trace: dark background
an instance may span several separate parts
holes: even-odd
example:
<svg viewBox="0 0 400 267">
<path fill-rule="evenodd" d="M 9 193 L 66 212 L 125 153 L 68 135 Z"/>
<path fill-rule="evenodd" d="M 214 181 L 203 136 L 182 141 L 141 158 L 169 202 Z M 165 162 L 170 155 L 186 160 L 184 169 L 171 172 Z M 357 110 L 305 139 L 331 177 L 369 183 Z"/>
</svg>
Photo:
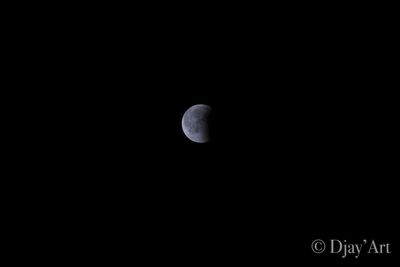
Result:
<svg viewBox="0 0 400 267">
<path fill-rule="evenodd" d="M 393 259 L 393 255 L 361 255 L 359 259 L 313 254 L 309 245 L 315 239 L 344 239 L 356 242 L 365 238 L 391 243 L 395 255 L 397 246 L 394 234 L 398 143 L 396 129 L 398 110 L 394 90 L 398 87 L 394 75 L 392 18 L 384 12 L 345 7 L 336 12 L 333 7 L 300 6 L 266 7 L 218 6 L 169 6 L 103 8 L 99 10 L 92 6 L 58 24 L 45 21 L 44 25 L 56 25 L 42 34 L 52 42 L 41 43 L 40 27 L 32 26 L 34 34 L 26 39 L 32 44 L 28 60 L 39 74 L 23 78 L 29 83 L 54 90 L 30 92 L 42 101 L 33 103 L 37 112 L 28 113 L 26 131 L 33 133 L 26 142 L 30 152 L 23 157 L 36 159 L 28 169 L 44 178 L 27 182 L 44 191 L 41 204 L 32 206 L 52 216 L 44 228 L 56 227 L 54 241 L 66 240 L 67 254 L 79 254 L 102 260 L 107 256 L 112 261 L 122 259 L 134 262 L 140 256 L 150 261 L 172 262 L 189 265 L 193 263 L 242 264 L 284 262 L 328 264 L 333 263 L 375 262 L 381 264 Z M 186 138 L 181 129 L 181 118 L 188 107 L 200 103 L 210 105 L 213 110 L 210 122 L 212 141 L 205 144 L 195 144 Z M 30 93 L 24 94 L 26 103 L 32 100 Z M 49 56 L 43 59 L 42 49 Z"/>
<path fill-rule="evenodd" d="M 142 21 L 137 29 L 141 33 L 135 39 L 134 57 L 128 57 L 135 66 L 130 73 L 132 80 L 122 79 L 120 85 L 128 90 L 117 96 L 113 107 L 121 117 L 110 119 L 115 129 L 121 130 L 122 135 L 115 133 L 118 153 L 116 163 L 123 176 L 132 177 L 122 183 L 124 195 L 130 196 L 131 188 L 136 192 L 134 206 L 141 211 L 136 219 L 145 225 L 137 230 L 145 236 L 145 250 L 150 258 L 185 263 L 267 263 L 273 260 L 326 264 L 331 263 L 354 263 L 355 258 L 313 254 L 310 248 L 312 240 L 337 238 L 349 240 L 375 239 L 394 244 L 394 202 L 395 127 L 393 118 L 396 108 L 392 91 L 394 86 L 389 47 L 392 43 L 390 32 L 384 32 L 389 22 L 374 20 L 373 16 L 360 17 L 351 12 L 342 15 L 317 12 L 304 13 L 288 9 L 278 12 L 242 12 L 225 9 L 174 9 L 166 11 L 161 8 Z M 194 144 L 185 137 L 181 129 L 181 118 L 187 108 L 198 103 L 209 104 L 213 110 L 211 121 L 212 141 L 206 144 Z M 392 259 L 392 255 L 375 256 L 363 255 L 357 262 L 376 262 L 381 264 Z M 122 63 L 118 70 L 131 65 Z"/>
<path fill-rule="evenodd" d="M 379 42 L 390 43 L 381 27 L 376 29 L 366 21 L 354 20 L 312 18 L 293 17 L 289 20 L 281 16 L 247 16 L 243 19 L 230 20 L 216 16 L 215 20 L 204 19 L 201 15 L 191 18 L 191 13 L 177 18 L 175 23 L 158 24 L 147 55 L 151 58 L 147 107 L 151 115 L 145 119 L 150 131 L 144 130 L 144 151 L 149 144 L 151 151 L 147 161 L 153 181 L 148 189 L 151 193 L 151 223 L 159 248 L 168 259 L 186 262 L 240 262 L 244 264 L 255 262 L 267 263 L 271 260 L 326 263 L 354 263 L 354 258 L 342 259 L 336 255 L 314 255 L 310 248 L 311 240 L 336 238 L 356 241 L 366 238 L 394 243 L 393 235 L 395 187 L 393 177 L 395 136 L 393 95 L 386 90 L 392 87 L 390 60 Z M 185 138 L 180 126 L 182 115 L 188 107 L 201 103 L 211 105 L 213 112 L 211 120 L 212 142 L 205 144 L 195 144 Z M 392 259 L 391 255 L 377 256 L 363 255 L 357 262 L 376 262 L 381 264 Z"/>
<path fill-rule="evenodd" d="M 336 238 L 356 241 L 365 238 L 394 242 L 393 234 L 395 188 L 393 177 L 395 136 L 393 95 L 386 90 L 393 87 L 390 57 L 384 50 L 391 43 L 389 34 L 372 22 L 352 16 L 340 18 L 323 13 L 316 17 L 284 15 L 235 15 L 224 17 L 219 13 L 207 18 L 201 12 L 174 16 L 156 25 L 148 54 L 151 58 L 149 100 L 152 112 L 149 121 L 151 132 L 144 132 L 145 140 L 154 149 L 148 165 L 156 170 L 150 187 L 154 197 L 150 207 L 154 208 L 152 224 L 161 250 L 165 250 L 166 258 L 188 262 L 240 262 L 244 264 L 255 262 L 269 263 L 273 258 L 284 262 L 288 260 L 323 263 L 354 263 L 352 258 L 344 260 L 336 255 L 314 255 L 310 248 L 311 240 Z M 182 115 L 188 107 L 201 103 L 211 105 L 213 112 L 211 120 L 212 142 L 205 144 L 195 144 L 184 137 L 180 124 Z M 378 256 L 363 255 L 359 262 L 377 262 L 381 264 L 392 259 L 392 255 Z"/>
</svg>

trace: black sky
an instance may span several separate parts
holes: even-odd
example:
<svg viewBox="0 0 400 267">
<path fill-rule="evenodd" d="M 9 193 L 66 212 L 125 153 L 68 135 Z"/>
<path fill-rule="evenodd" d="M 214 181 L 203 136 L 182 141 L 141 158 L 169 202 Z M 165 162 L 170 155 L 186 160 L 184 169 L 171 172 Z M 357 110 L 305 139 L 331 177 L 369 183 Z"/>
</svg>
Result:
<svg viewBox="0 0 400 267">
<path fill-rule="evenodd" d="M 161 184 L 154 205 L 158 206 L 168 220 L 164 225 L 175 234 L 165 234 L 170 238 L 195 248 L 189 249 L 195 258 L 216 253 L 219 257 L 268 260 L 268 251 L 280 258 L 287 257 L 278 246 L 284 246 L 293 257 L 316 260 L 307 245 L 314 237 L 359 239 L 363 236 L 392 240 L 392 221 L 394 195 L 391 171 L 394 162 L 391 148 L 394 130 L 391 118 L 395 107 L 390 96 L 383 91 L 392 85 L 387 78 L 390 68 L 381 68 L 383 63 L 377 53 L 370 53 L 376 43 L 370 41 L 370 27 L 363 25 L 350 27 L 350 22 L 323 22 L 300 23 L 295 19 L 283 22 L 276 18 L 265 20 L 261 17 L 254 20 L 241 21 L 231 25 L 227 22 L 196 20 L 193 24 L 179 23 L 160 26 L 161 38 L 154 44 L 155 60 L 162 63 L 156 67 L 153 86 L 158 88 L 150 93 L 151 117 L 149 121 L 151 132 L 146 140 L 151 146 L 156 159 L 150 166 L 163 170 L 154 179 Z M 182 115 L 188 107 L 199 103 L 211 105 L 212 109 L 212 142 L 202 145 L 193 143 L 184 136 L 180 126 Z M 213 252 L 192 252 L 210 247 Z"/>
<path fill-rule="evenodd" d="M 339 17 L 324 10 L 307 14 L 294 7 L 275 12 L 272 8 L 239 12 L 225 6 L 209 8 L 153 8 L 143 16 L 117 15 L 115 20 L 102 19 L 107 22 L 90 36 L 86 51 L 79 51 L 85 61 L 95 58 L 93 66 L 71 63 L 67 77 L 75 77 L 71 84 L 80 84 L 72 96 L 76 106 L 65 111 L 64 118 L 74 117 L 69 124 L 77 126 L 60 129 L 70 137 L 63 144 L 65 148 L 69 172 L 80 173 L 72 178 L 82 195 L 94 201 L 91 210 L 104 215 L 104 222 L 109 222 L 107 236 L 121 248 L 132 248 L 124 244 L 142 235 L 141 250 L 152 259 L 190 263 L 195 262 L 239 262 L 245 263 L 296 260 L 307 263 L 341 260 L 330 257 L 316 257 L 309 248 L 311 240 L 318 238 L 334 238 L 353 239 L 374 238 L 393 243 L 395 204 L 394 180 L 396 103 L 391 89 L 395 88 L 388 50 L 392 37 L 373 21 L 357 19 L 350 13 Z M 193 104 L 211 105 L 211 142 L 204 144 L 193 143 L 184 136 L 181 127 L 182 114 Z M 111 237 L 114 230 L 118 238 Z"/>
</svg>

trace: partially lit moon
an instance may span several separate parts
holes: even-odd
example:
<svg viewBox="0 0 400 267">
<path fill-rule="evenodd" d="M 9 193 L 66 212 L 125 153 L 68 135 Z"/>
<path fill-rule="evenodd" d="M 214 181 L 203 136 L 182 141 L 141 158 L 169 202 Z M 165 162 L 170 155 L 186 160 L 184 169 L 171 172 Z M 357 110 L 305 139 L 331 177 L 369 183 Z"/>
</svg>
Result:
<svg viewBox="0 0 400 267">
<path fill-rule="evenodd" d="M 184 113 L 182 120 L 182 127 L 183 131 L 187 138 L 194 142 L 199 143 L 205 143 L 210 141 L 209 117 L 211 111 L 211 107 L 207 105 L 202 104 L 198 104 L 191 107 Z"/>
</svg>

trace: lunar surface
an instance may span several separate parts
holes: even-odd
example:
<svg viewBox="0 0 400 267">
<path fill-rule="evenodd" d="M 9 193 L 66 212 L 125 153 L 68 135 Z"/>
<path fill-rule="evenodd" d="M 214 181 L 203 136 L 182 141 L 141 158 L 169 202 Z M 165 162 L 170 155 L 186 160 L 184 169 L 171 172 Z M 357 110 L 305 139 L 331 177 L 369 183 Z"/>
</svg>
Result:
<svg viewBox="0 0 400 267">
<path fill-rule="evenodd" d="M 207 105 L 202 104 L 198 104 L 191 107 L 184 113 L 182 120 L 182 127 L 183 131 L 187 138 L 194 142 L 199 143 L 205 143 L 210 140 L 209 125 L 209 116 L 211 112 L 211 107 Z"/>
</svg>

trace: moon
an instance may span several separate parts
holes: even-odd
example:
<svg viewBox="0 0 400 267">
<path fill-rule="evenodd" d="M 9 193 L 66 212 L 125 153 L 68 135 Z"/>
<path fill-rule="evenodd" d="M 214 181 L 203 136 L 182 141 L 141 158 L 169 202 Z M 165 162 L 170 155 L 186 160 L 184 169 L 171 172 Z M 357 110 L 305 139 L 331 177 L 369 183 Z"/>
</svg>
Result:
<svg viewBox="0 0 400 267">
<path fill-rule="evenodd" d="M 209 124 L 209 116 L 211 112 L 211 107 L 207 105 L 203 104 L 197 104 L 187 109 L 183 116 L 182 121 L 182 127 L 183 131 L 187 138 L 194 142 L 199 143 L 205 143 L 210 141 Z"/>
</svg>

